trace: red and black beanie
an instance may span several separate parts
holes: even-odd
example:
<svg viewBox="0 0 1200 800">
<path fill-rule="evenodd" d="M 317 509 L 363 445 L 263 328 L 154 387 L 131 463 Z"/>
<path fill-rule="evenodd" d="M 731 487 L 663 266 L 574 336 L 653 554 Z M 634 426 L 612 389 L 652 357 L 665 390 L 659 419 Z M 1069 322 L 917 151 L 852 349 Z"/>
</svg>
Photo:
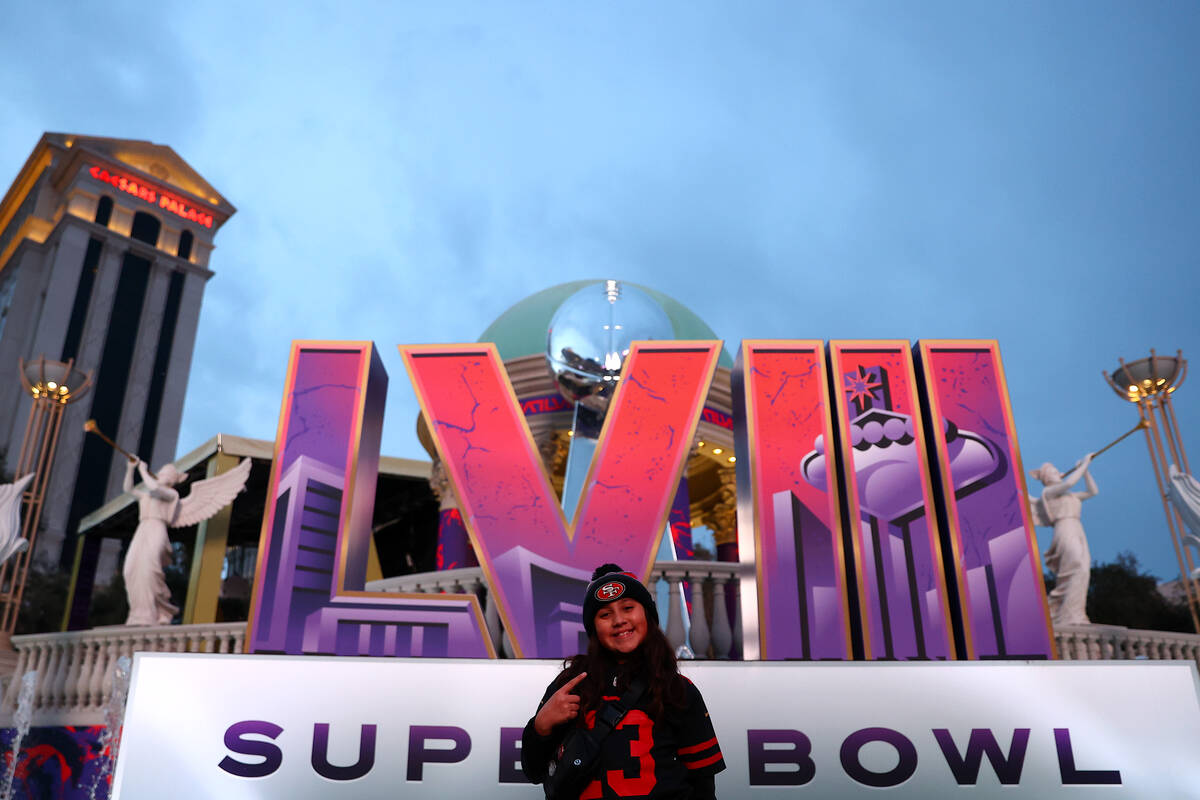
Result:
<svg viewBox="0 0 1200 800">
<path fill-rule="evenodd" d="M 594 618 L 602 606 L 622 598 L 628 598 L 640 603 L 644 608 L 648 622 L 653 625 L 658 625 L 658 617 L 656 605 L 646 586 L 634 575 L 614 564 L 608 563 L 597 568 L 592 575 L 592 580 L 586 591 L 583 607 L 583 621 L 585 629 L 589 636 L 595 634 Z"/>
</svg>

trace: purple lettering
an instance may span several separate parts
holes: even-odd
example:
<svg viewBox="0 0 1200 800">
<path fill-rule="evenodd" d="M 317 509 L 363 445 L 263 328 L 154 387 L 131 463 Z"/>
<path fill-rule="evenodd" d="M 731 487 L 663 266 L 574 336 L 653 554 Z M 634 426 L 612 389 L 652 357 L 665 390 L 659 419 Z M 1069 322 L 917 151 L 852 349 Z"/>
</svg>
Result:
<svg viewBox="0 0 1200 800">
<path fill-rule="evenodd" d="M 1076 769 L 1069 729 L 1065 728 L 1055 728 L 1054 733 L 1061 778 L 1063 785 L 1118 785 L 1122 783 L 1120 772 L 1116 770 L 1082 770 Z"/>
<path fill-rule="evenodd" d="M 750 785 L 777 786 L 797 786 L 806 784 L 812 780 L 815 774 L 815 765 L 810 756 L 812 743 L 804 733 L 789 729 L 752 729 L 747 731 L 747 741 Z M 785 765 L 792 768 L 767 771 L 768 765 Z M 768 750 L 768 745 L 782 745 L 785 747 L 773 747 Z"/>
<path fill-rule="evenodd" d="M 948 729 L 933 729 L 933 733 L 941 749 L 949 767 L 959 785 L 976 785 L 983 755 L 987 756 L 1001 784 L 1014 785 L 1019 783 L 1031 729 L 1019 728 L 1014 730 L 1008 754 L 1004 754 L 990 730 L 976 728 L 971 731 L 965 755 L 960 755 Z"/>
<path fill-rule="evenodd" d="M 371 770 L 374 764 L 376 739 L 376 725 L 372 724 L 361 725 L 359 752 L 357 760 L 352 766 L 333 766 L 327 759 L 330 724 L 326 723 L 315 723 L 314 727 L 311 757 L 312 768 L 321 776 L 334 781 L 347 781 L 361 778 Z"/>
<path fill-rule="evenodd" d="M 843 769 L 850 778 L 864 785 L 881 788 L 897 786 L 910 778 L 916 770 L 918 760 L 916 748 L 910 740 L 898 731 L 883 727 L 873 727 L 861 729 L 849 735 L 844 741 L 840 750 L 840 759 Z M 892 746 L 900 757 L 896 767 L 886 772 L 879 773 L 868 770 L 861 764 L 859 757 L 862 747 L 871 742 L 881 742 Z"/>
<path fill-rule="evenodd" d="M 498 779 L 500 783 L 510 783 L 525 784 L 529 782 L 521 767 L 521 751 L 520 747 L 523 728 L 517 727 L 502 727 L 500 733 L 499 774 Z"/>
<path fill-rule="evenodd" d="M 283 752 L 280 748 L 268 742 L 243 738 L 248 735 L 261 735 L 273 740 L 282 733 L 283 728 L 271 722 L 256 720 L 244 720 L 229 726 L 224 735 L 224 743 L 227 749 L 234 753 L 263 758 L 260 763 L 247 763 L 225 756 L 217 765 L 229 774 L 244 778 L 257 778 L 269 775 L 276 771 L 282 763 Z"/>
<path fill-rule="evenodd" d="M 260 543 L 264 557 L 256 581 L 246 639 L 246 652 L 422 657 L 495 657 L 479 603 L 475 595 L 397 595 L 365 591 L 387 375 L 377 352 L 371 343 L 293 342 Z"/>
<path fill-rule="evenodd" d="M 407 768 L 407 781 L 421 781 L 423 777 L 423 766 L 427 763 L 455 763 L 463 761 L 471 750 L 471 739 L 466 730 L 455 726 L 434 726 L 412 725 L 410 729 Z M 454 746 L 448 749 L 427 747 L 426 743 L 431 740 L 451 741 Z"/>
</svg>

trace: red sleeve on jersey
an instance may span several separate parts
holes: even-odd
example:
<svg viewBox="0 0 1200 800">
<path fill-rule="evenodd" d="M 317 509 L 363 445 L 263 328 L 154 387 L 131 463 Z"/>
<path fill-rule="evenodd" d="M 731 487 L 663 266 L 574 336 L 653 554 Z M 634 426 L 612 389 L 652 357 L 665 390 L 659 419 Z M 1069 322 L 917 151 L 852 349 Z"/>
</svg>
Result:
<svg viewBox="0 0 1200 800">
<path fill-rule="evenodd" d="M 677 728 L 680 733 L 680 745 L 677 750 L 679 761 L 689 772 L 698 771 L 704 774 L 714 774 L 725 769 L 722 752 L 701 694 L 691 681 L 685 679 L 688 697 L 687 708 Z"/>
<path fill-rule="evenodd" d="M 683 747 L 678 750 L 679 755 L 685 755 L 699 752 L 703 750 L 708 749 L 717 744 L 717 740 L 715 736 L 710 739 L 697 745 L 695 745 L 688 747 Z"/>
</svg>

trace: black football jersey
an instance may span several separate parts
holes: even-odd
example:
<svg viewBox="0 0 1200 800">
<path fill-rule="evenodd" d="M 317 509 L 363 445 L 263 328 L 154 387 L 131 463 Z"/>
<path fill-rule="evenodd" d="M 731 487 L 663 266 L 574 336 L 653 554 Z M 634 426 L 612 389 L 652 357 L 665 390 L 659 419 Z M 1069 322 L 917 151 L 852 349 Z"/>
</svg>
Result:
<svg viewBox="0 0 1200 800">
<path fill-rule="evenodd" d="M 668 707 L 658 721 L 654 721 L 645 709 L 646 697 L 630 710 L 602 744 L 601 762 L 597 773 L 581 794 L 579 800 L 608 800 L 612 798 L 688 798 L 695 784 L 711 781 L 711 777 L 725 768 L 722 752 L 701 693 L 692 683 L 685 678 L 686 702 L 683 708 Z M 543 756 L 546 763 L 556 755 L 567 727 L 543 739 L 532 730 L 532 720 L 526 728 L 522 746 L 527 763 Z M 594 726 L 595 711 L 588 711 L 580 723 L 590 728 Z M 541 699 L 543 704 L 558 687 L 557 680 Z M 545 774 L 543 769 L 540 774 L 527 775 L 538 783 Z M 605 701 L 614 701 L 620 698 L 616 694 L 604 697 Z M 528 772 L 536 771 L 530 763 Z"/>
</svg>

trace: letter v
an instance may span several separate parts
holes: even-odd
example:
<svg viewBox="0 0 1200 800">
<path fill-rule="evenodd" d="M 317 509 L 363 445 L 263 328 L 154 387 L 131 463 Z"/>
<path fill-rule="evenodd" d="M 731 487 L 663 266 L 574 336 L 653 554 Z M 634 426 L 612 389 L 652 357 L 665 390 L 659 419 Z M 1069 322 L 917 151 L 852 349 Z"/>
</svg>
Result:
<svg viewBox="0 0 1200 800">
<path fill-rule="evenodd" d="M 466 526 L 517 657 L 559 658 L 577 652 L 581 643 L 581 595 L 594 566 L 614 561 L 647 580 L 723 343 L 717 341 L 635 343 L 631 349 L 606 417 L 572 526 L 567 523 L 496 348 L 493 344 L 399 346 L 437 449 L 458 498 Z"/>
</svg>

